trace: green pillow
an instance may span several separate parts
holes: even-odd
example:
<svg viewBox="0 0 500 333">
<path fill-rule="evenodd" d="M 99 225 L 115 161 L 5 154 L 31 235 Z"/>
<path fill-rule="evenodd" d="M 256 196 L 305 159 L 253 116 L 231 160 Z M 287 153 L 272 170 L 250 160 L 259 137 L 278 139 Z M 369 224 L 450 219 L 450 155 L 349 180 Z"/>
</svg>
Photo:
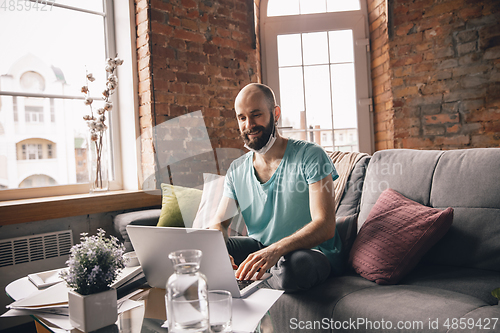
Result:
<svg viewBox="0 0 500 333">
<path fill-rule="evenodd" d="M 202 190 L 161 183 L 162 193 L 162 208 L 159 220 L 157 226 L 162 227 L 191 227 L 195 218 L 201 200 Z"/>
</svg>

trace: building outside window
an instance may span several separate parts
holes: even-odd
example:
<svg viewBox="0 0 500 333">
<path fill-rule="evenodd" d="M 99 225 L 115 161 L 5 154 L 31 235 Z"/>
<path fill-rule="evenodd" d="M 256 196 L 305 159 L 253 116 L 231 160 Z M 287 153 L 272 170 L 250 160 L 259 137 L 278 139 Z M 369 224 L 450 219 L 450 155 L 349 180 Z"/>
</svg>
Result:
<svg viewBox="0 0 500 333">
<path fill-rule="evenodd" d="M 23 10 L 0 10 L 0 32 L 0 41 L 1 45 L 17 45 L 0 49 L 0 124 L 5 130 L 0 136 L 0 166 L 4 171 L 0 178 L 0 192 L 23 187 L 82 184 L 84 187 L 71 187 L 77 192 L 88 192 L 87 179 L 80 177 L 77 164 L 86 165 L 87 154 L 82 154 L 80 147 L 75 147 L 75 139 L 85 140 L 90 133 L 83 117 L 91 111 L 83 102 L 83 95 L 80 90 L 85 83 L 86 72 L 92 72 L 97 81 L 90 85 L 91 96 L 96 100 L 93 106 L 97 108 L 102 102 L 100 96 L 106 80 L 105 61 L 109 54 L 116 55 L 113 21 L 113 0 L 89 0 L 81 3 L 63 0 L 49 4 L 44 12 L 36 9 L 35 2 L 28 1 Z M 110 137 L 110 165 L 121 165 L 113 159 L 113 145 L 120 144 Z M 111 181 L 114 176 L 114 169 L 110 167 Z M 115 113 L 119 110 L 118 104 L 115 100 Z M 115 125 L 107 123 L 111 129 Z M 78 154 L 80 162 L 75 162 Z"/>
<path fill-rule="evenodd" d="M 338 1 L 334 0 L 263 0 L 260 7 L 263 59 L 263 81 L 275 90 L 282 112 L 280 127 L 284 136 L 316 142 L 329 151 L 338 150 L 372 152 L 373 143 L 370 116 L 370 101 L 368 61 L 368 25 L 365 2 L 357 0 Z M 334 142 L 335 132 L 349 130 L 353 138 L 349 145 Z M 330 141 L 324 134 L 331 133 Z"/>
</svg>

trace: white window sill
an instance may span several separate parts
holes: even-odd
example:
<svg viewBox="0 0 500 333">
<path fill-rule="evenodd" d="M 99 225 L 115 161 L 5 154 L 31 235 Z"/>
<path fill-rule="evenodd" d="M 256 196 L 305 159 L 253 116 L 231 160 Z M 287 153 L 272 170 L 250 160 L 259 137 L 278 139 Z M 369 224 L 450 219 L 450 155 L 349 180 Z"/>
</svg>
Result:
<svg viewBox="0 0 500 333">
<path fill-rule="evenodd" d="M 121 190 L 119 191 L 111 191 L 103 193 L 69 195 L 29 199 L 6 201 L 0 202 L 0 226 L 36 221 L 99 213 L 121 210 L 157 206 L 161 206 L 161 191 L 133 191 Z"/>
</svg>

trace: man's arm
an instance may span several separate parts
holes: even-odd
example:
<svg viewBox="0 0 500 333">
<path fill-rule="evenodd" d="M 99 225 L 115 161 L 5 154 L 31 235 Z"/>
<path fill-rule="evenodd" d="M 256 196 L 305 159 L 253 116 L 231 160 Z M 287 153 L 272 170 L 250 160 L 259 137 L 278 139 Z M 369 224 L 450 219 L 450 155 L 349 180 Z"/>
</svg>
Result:
<svg viewBox="0 0 500 333">
<path fill-rule="evenodd" d="M 310 210 L 312 221 L 293 234 L 263 249 L 249 255 L 245 261 L 241 263 L 235 276 L 239 279 L 249 279 L 260 269 L 256 279 L 260 279 L 267 270 L 276 264 L 281 256 L 298 249 L 310 249 L 334 237 L 335 233 L 335 201 L 333 180 L 331 174 L 319 181 L 309 185 L 309 194 Z"/>
</svg>

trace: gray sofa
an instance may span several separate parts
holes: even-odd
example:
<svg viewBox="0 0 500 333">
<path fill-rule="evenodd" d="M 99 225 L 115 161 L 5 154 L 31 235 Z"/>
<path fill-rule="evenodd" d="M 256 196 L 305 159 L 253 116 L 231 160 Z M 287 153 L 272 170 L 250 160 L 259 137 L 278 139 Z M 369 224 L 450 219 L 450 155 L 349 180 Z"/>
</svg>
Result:
<svg viewBox="0 0 500 333">
<path fill-rule="evenodd" d="M 425 205 L 441 209 L 454 207 L 454 217 L 451 229 L 424 257 L 416 268 L 395 285 L 378 285 L 348 270 L 343 276 L 333 278 L 307 292 L 294 294 L 284 294 L 270 310 L 276 332 L 454 332 L 500 332 L 500 306 L 498 300 L 491 295 L 491 291 L 500 286 L 500 148 L 444 151 L 388 150 L 376 152 L 369 162 L 359 203 L 358 230 L 367 218 L 370 210 L 383 190 L 389 187 L 409 198 Z M 338 217 L 356 212 L 357 202 L 349 199 L 353 207 L 341 206 L 337 212 Z M 347 188 L 343 200 L 351 194 Z"/>
<path fill-rule="evenodd" d="M 358 215 L 357 226 L 339 224 L 339 230 L 344 242 L 349 243 L 366 219 L 371 209 L 384 189 L 391 188 L 405 196 L 422 204 L 441 209 L 454 207 L 454 217 L 451 229 L 423 258 L 417 267 L 395 285 L 378 285 L 356 274 L 353 270 L 347 269 L 344 275 L 330 278 L 324 283 L 306 292 L 283 295 L 270 310 L 274 332 L 500 332 L 500 307 L 498 300 L 491 295 L 491 291 L 500 286 L 500 148 L 444 151 L 384 150 L 363 158 L 355 165 L 336 213 L 338 221 L 347 216 Z M 156 225 L 159 215 L 158 211 L 132 212 L 115 218 L 115 228 L 128 240 L 125 229 L 128 223 Z M 351 218 L 344 221 L 357 221 Z"/>
</svg>

